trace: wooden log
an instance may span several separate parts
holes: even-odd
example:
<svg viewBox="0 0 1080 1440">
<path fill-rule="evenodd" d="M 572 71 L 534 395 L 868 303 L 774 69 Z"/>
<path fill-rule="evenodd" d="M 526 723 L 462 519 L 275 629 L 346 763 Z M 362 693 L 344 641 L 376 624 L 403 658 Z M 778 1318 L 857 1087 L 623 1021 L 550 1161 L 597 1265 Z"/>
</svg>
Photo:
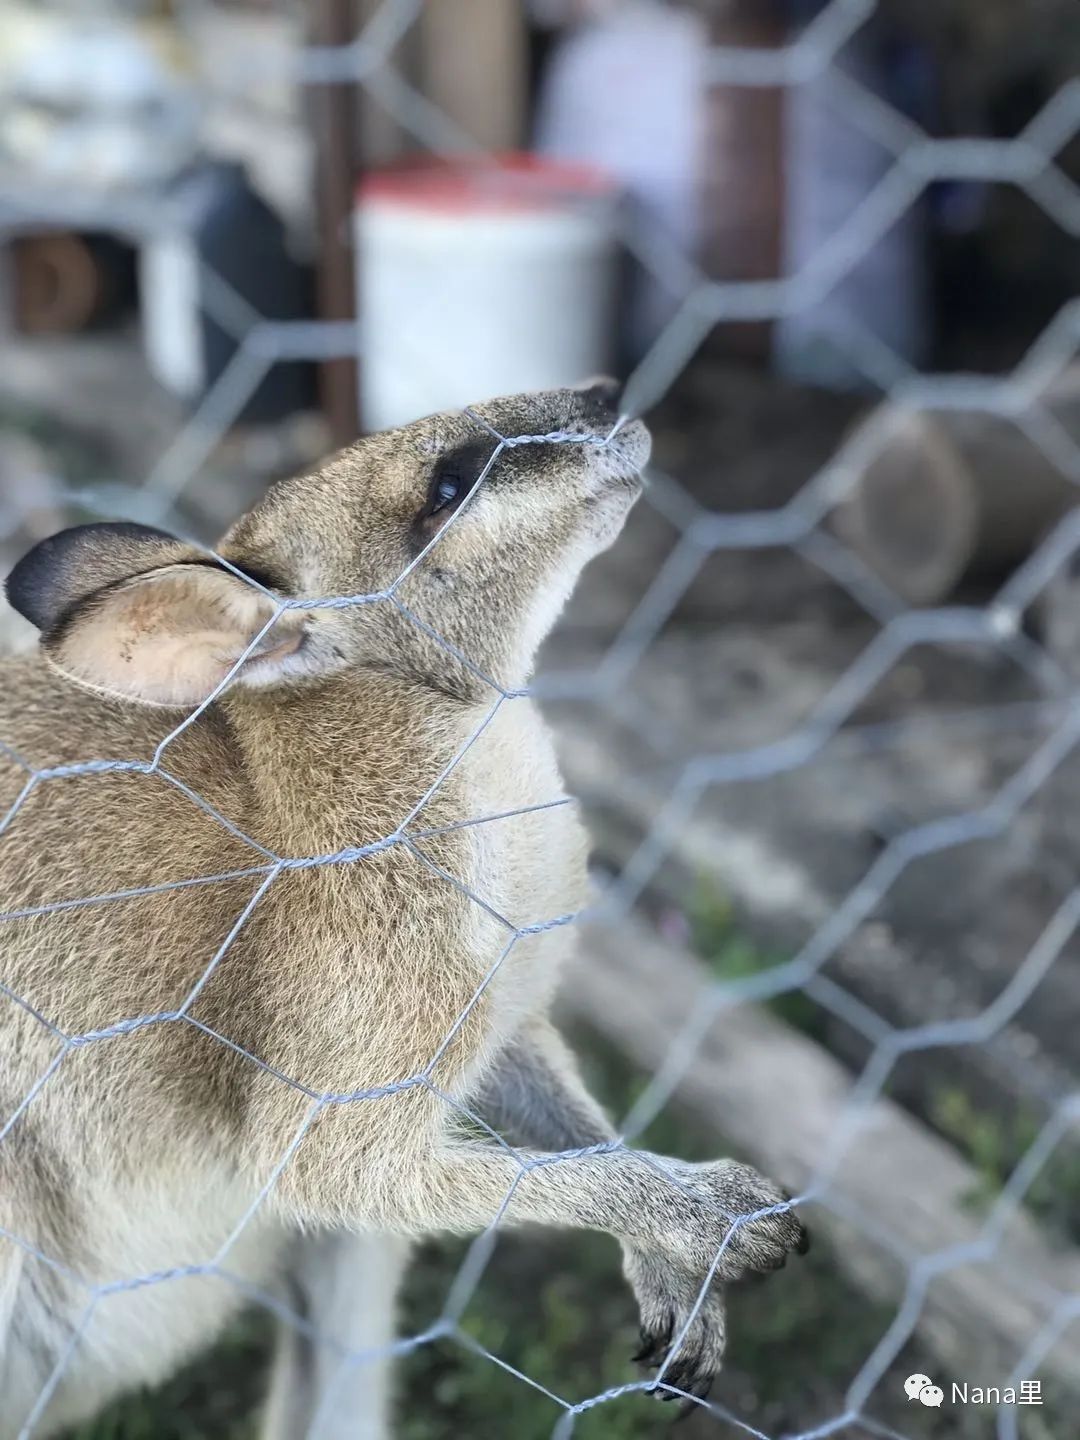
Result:
<svg viewBox="0 0 1080 1440">
<path fill-rule="evenodd" d="M 941 603 L 967 579 L 1003 576 L 1023 560 L 1078 498 L 1078 488 L 1018 423 L 994 413 L 966 411 L 898 411 L 887 401 L 862 422 L 854 440 L 869 426 L 884 426 L 888 438 L 864 468 L 850 496 L 836 514 L 836 530 L 891 589 L 913 604 Z M 1075 437 L 1080 435 L 1080 367 L 1074 367 L 1047 391 L 1041 402 L 1054 423 Z"/>
<path fill-rule="evenodd" d="M 815 1042 L 752 1005 L 716 1010 L 707 972 L 696 958 L 632 920 L 583 925 L 581 956 L 563 988 L 563 1007 L 605 1035 L 637 1063 L 653 1073 L 669 1064 L 672 1095 L 738 1146 L 739 1154 L 792 1188 L 809 1185 L 850 1120 L 854 1078 Z M 869 1295 L 898 1304 L 912 1263 L 978 1241 L 984 1221 L 969 1204 L 980 1177 L 953 1149 L 886 1097 L 871 1096 L 819 1202 L 807 1205 L 807 1221 L 833 1242 L 838 1262 Z M 1080 1294 L 1080 1256 L 1074 1248 L 1051 1247 L 1026 1213 L 1017 1208 L 1003 1225 L 992 1255 L 942 1268 L 929 1286 L 918 1315 L 917 1328 L 955 1375 L 1007 1376 L 1051 1312 L 1053 1295 Z M 1063 1338 L 1039 1370 L 1080 1392 L 1080 1347 Z M 687 1027 L 693 1020 L 697 1032 L 692 1053 L 688 1048 Z"/>
<path fill-rule="evenodd" d="M 825 756 L 777 780 L 711 790 L 664 835 L 645 878 L 642 906 L 692 914 L 704 894 L 730 901 L 741 925 L 764 952 L 789 958 L 822 928 L 871 864 L 878 847 L 868 842 L 877 814 L 909 815 L 915 825 L 940 813 L 973 812 L 990 803 L 1002 776 L 1015 772 L 1049 732 L 1046 720 L 997 734 L 970 727 L 935 729 L 932 714 L 923 714 L 929 726 L 911 731 L 923 776 L 918 782 L 909 766 L 853 767 L 851 758 Z M 1032 878 L 1054 873 L 1049 856 L 1067 868 L 1076 846 L 1070 821 L 1078 782 L 1065 771 L 1030 808 L 1027 823 L 994 848 L 957 846 L 926 866 L 917 885 L 910 870 L 898 910 L 895 891 L 831 956 L 823 973 L 853 999 L 898 1029 L 985 1008 L 1008 984 L 1015 966 L 1049 920 L 1057 901 Z M 562 710 L 557 716 L 560 757 L 570 793 L 581 796 L 597 855 L 615 874 L 636 873 L 640 848 L 672 801 L 672 776 L 695 755 L 738 749 L 750 738 L 747 728 L 709 726 L 702 716 L 702 691 L 692 676 L 708 672 L 731 685 L 746 651 L 742 646 L 697 640 L 648 670 L 648 686 L 665 697 L 667 713 L 699 717 L 667 767 L 657 766 L 621 726 Z M 958 1087 L 1006 1128 L 1018 1113 L 1040 1119 L 1075 1084 L 1074 1049 L 1066 1040 L 1068 1020 L 1080 1004 L 1075 967 L 1060 963 L 1044 976 L 1026 1006 L 981 1045 L 935 1048 L 902 1067 L 895 1078 L 906 1104 L 926 1116 L 933 1114 L 943 1092 Z M 767 645 L 752 641 L 768 659 L 769 686 L 803 711 L 808 703 L 801 666 L 808 660 L 802 631 L 781 647 L 774 632 Z M 867 1038 L 821 1009 L 825 1042 L 854 1068 L 867 1061 Z M 970 917 L 981 879 L 987 895 L 985 923 Z M 963 903 L 963 933 L 957 934 L 954 911 Z M 770 710 L 767 735 L 779 718 Z"/>
</svg>

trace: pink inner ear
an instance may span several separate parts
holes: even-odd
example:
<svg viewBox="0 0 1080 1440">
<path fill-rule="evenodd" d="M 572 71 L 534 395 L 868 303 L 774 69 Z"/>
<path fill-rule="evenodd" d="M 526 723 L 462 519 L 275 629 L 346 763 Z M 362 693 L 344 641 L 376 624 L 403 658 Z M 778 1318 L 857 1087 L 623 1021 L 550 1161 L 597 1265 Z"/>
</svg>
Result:
<svg viewBox="0 0 1080 1440">
<path fill-rule="evenodd" d="M 100 692 L 154 706 L 189 708 L 201 704 L 218 686 L 273 614 L 273 602 L 231 574 L 204 566 L 180 565 L 148 574 L 103 595 L 74 616 L 61 633 L 44 641 L 46 655 L 69 677 Z M 279 636 L 273 630 L 263 637 L 268 648 L 253 656 L 253 681 L 272 678 L 274 667 L 298 646 L 302 637 L 294 614 L 289 630 Z"/>
<path fill-rule="evenodd" d="M 249 657 L 244 666 L 245 670 L 251 666 L 265 662 L 276 663 L 295 653 L 299 649 L 303 639 L 303 631 L 296 631 L 283 637 L 269 649 L 265 650 L 259 648 Z"/>
</svg>

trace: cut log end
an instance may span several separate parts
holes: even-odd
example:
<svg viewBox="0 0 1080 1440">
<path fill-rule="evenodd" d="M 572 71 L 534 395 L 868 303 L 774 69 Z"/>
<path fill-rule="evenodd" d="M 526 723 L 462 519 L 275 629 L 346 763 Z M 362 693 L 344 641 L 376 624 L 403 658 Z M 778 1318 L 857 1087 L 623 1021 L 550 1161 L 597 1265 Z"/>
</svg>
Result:
<svg viewBox="0 0 1080 1440">
<path fill-rule="evenodd" d="M 891 426 L 891 439 L 867 467 L 836 521 L 841 535 L 891 590 L 911 604 L 935 603 L 952 592 L 972 564 L 978 542 L 979 522 L 974 477 L 942 426 L 932 416 L 916 413 L 897 418 Z"/>
</svg>

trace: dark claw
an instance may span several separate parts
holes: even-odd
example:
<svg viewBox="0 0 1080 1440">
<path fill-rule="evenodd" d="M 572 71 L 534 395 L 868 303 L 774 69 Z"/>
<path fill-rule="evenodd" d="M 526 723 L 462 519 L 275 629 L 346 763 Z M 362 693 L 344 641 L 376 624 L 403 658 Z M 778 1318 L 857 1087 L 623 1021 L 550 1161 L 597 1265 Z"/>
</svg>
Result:
<svg viewBox="0 0 1080 1440">
<path fill-rule="evenodd" d="M 702 1379 L 689 1392 L 691 1398 L 684 1398 L 680 1408 L 675 1423 L 682 1421 L 701 1406 L 701 1403 L 708 1400 L 716 1376 L 710 1374 Z"/>
<path fill-rule="evenodd" d="M 641 1348 L 632 1358 L 634 1363 L 655 1367 L 661 1363 L 670 1345 L 674 1327 L 674 1316 L 670 1311 L 663 1328 L 651 1334 L 642 1327 L 639 1332 L 641 1341 Z"/>
<path fill-rule="evenodd" d="M 793 1215 L 797 1229 L 798 1236 L 794 1249 L 800 1255 L 805 1255 L 809 1250 L 811 1242 L 810 1232 L 807 1228 L 797 1217 Z M 781 1186 L 781 1192 L 785 1201 L 789 1202 L 794 1198 L 792 1192 Z"/>
<path fill-rule="evenodd" d="M 666 1400 L 678 1400 L 687 1395 L 696 1395 L 702 1383 L 711 1383 L 711 1377 L 704 1376 L 698 1367 L 698 1357 L 688 1358 L 684 1361 L 673 1363 L 663 1377 L 663 1383 L 670 1386 L 675 1390 L 683 1392 L 683 1396 L 666 1391 L 662 1397 Z"/>
<path fill-rule="evenodd" d="M 642 1349 L 634 1354 L 631 1358 L 632 1363 L 639 1365 L 645 1368 L 657 1369 L 661 1363 L 662 1353 L 654 1349 Z"/>
<path fill-rule="evenodd" d="M 674 1391 L 683 1389 L 681 1368 L 673 1365 L 664 1375 L 661 1383 L 674 1388 L 670 1390 L 664 1390 L 660 1392 L 662 1400 L 666 1403 L 680 1398 Z"/>
</svg>

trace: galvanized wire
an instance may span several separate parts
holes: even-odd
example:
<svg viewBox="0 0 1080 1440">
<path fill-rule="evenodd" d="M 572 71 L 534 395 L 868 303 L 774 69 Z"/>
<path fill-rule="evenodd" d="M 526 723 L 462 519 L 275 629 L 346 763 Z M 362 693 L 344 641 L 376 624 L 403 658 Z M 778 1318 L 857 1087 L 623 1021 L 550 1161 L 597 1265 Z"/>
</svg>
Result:
<svg viewBox="0 0 1080 1440">
<path fill-rule="evenodd" d="M 84 1332 L 109 1294 L 197 1275 L 217 1275 L 306 1335 L 311 1323 L 228 1271 L 229 1252 L 323 1110 L 423 1087 L 480 1124 L 458 1101 L 436 1089 L 432 1072 L 456 1032 L 521 938 L 575 922 L 577 915 L 537 916 L 516 924 L 426 856 L 416 818 L 499 711 L 530 692 L 507 691 L 403 604 L 396 593 L 412 564 L 386 592 L 318 598 L 329 609 L 389 602 L 490 686 L 491 701 L 482 724 L 394 829 L 374 842 L 322 855 L 277 855 L 247 835 L 168 768 L 170 746 L 233 681 L 264 635 L 297 601 L 273 597 L 272 615 L 213 693 L 163 739 L 150 760 L 93 754 L 76 764 L 39 768 L 0 739 L 0 751 L 26 778 L 0 824 L 2 843 L 18 848 L 17 816 L 36 789 L 109 772 L 137 773 L 174 788 L 251 851 L 251 866 L 0 912 L 0 924 L 231 880 L 250 880 L 250 897 L 188 995 L 174 1009 L 124 1016 L 86 1033 L 71 1034 L 0 981 L 0 994 L 39 1021 L 54 1046 L 48 1065 L 0 1128 L 1 1144 L 75 1051 L 159 1025 L 192 1026 L 306 1098 L 306 1115 L 237 1229 L 207 1263 L 95 1285 L 25 1239 L 0 1228 L 0 1236 L 86 1290 L 83 1316 L 19 1434 L 31 1437 Z M 620 1148 L 669 1102 L 717 1014 L 733 1006 L 800 991 L 859 1031 L 872 1048 L 817 1171 L 793 1204 L 808 1209 L 821 1200 L 902 1055 L 934 1047 L 983 1044 L 1003 1028 L 1041 984 L 1080 925 L 1080 889 L 1071 892 L 1018 965 L 1012 982 L 980 1015 L 897 1030 L 821 971 L 914 861 L 1005 832 L 1080 743 L 1080 698 L 1053 659 L 1020 630 L 1021 615 L 1080 547 L 1080 509 L 1068 514 L 997 594 L 982 604 L 913 610 L 869 572 L 824 524 L 894 432 L 885 417 L 853 434 L 780 508 L 740 514 L 705 512 L 668 477 L 656 476 L 653 501 L 681 532 L 678 542 L 598 666 L 585 674 L 556 678 L 546 692 L 600 701 L 621 691 L 708 557 L 725 551 L 788 546 L 822 569 L 878 624 L 878 631 L 796 729 L 762 745 L 697 756 L 687 765 L 604 901 L 601 913 L 621 913 L 637 903 L 707 789 L 775 776 L 805 766 L 830 743 L 863 752 L 898 742 L 907 725 L 860 726 L 851 722 L 863 700 L 915 645 L 977 644 L 1008 656 L 1037 678 L 1048 697 L 1032 704 L 1047 728 L 1041 745 L 981 808 L 920 823 L 894 834 L 852 888 L 788 962 L 742 979 L 713 984 L 625 1121 Z M 265 894 L 291 869 L 350 866 L 399 846 L 481 908 L 506 930 L 503 951 L 427 1065 L 414 1075 L 350 1094 L 319 1092 L 272 1067 L 191 1015 L 192 1006 Z M 789 86 L 826 81 L 831 103 L 893 156 L 885 173 L 804 268 L 774 280 L 715 280 L 647 233 L 628 237 L 638 257 L 682 302 L 631 376 L 624 395 L 627 415 L 643 413 L 663 398 L 704 338 L 723 321 L 778 320 L 824 300 L 937 179 L 972 179 L 1018 185 L 1059 227 L 1080 235 L 1080 193 L 1054 159 L 1080 128 L 1080 81 L 1069 81 L 1015 139 L 935 139 L 842 68 L 843 50 L 876 11 L 875 0 L 832 0 L 800 35 L 781 49 L 716 48 L 708 70 L 716 86 Z M 164 521 L 272 366 L 280 361 L 364 354 L 357 327 L 348 323 L 266 320 L 212 271 L 203 275 L 207 311 L 238 342 L 235 355 L 130 498 L 133 519 Z M 1080 447 L 1042 403 L 1046 388 L 1074 357 L 1080 335 L 1080 297 L 1069 301 L 1008 376 L 922 374 L 853 322 L 844 338 L 849 360 L 892 400 L 892 418 L 922 406 L 986 413 L 1012 419 L 1071 483 L 1080 484 Z M 865 1412 L 880 1381 L 915 1327 L 932 1278 L 979 1256 L 992 1260 L 1005 1226 L 1061 1137 L 1080 1116 L 1080 1093 L 1060 1104 L 1013 1172 L 973 1244 L 919 1257 L 901 1254 L 908 1284 L 892 1323 L 854 1375 L 834 1377 L 846 1394 L 843 1412 L 790 1438 L 810 1440 L 842 1432 L 897 1436 Z M 389 56 L 422 12 L 421 0 L 386 0 L 351 46 L 297 50 L 294 79 L 299 85 L 354 84 L 365 88 L 420 145 L 445 153 L 478 147 L 394 68 Z M 491 1254 L 496 1222 L 471 1246 L 439 1319 L 423 1333 L 393 1342 L 392 1356 L 447 1338 L 562 1408 L 553 1436 L 566 1440 L 579 1416 L 631 1392 L 667 1385 L 663 1373 L 580 1398 L 556 1394 L 481 1346 L 459 1322 Z M 1080 1313 L 1080 1296 L 1045 1295 L 1045 1323 L 1016 1360 L 1013 1382 L 1029 1377 Z M 609 444 L 615 432 L 600 440 L 575 434 L 491 436 L 492 449 L 473 494 L 507 450 L 527 442 Z M 85 485 L 65 496 L 88 510 L 115 509 L 116 490 Z M 0 214 L 0 225 L 12 232 L 51 219 L 36 203 Z M 340 1362 L 340 1376 L 375 1357 L 313 1334 Z M 753 1418 L 701 1401 L 722 1422 L 761 1438 Z M 1023 724 L 1033 713 L 1001 707 L 981 717 L 987 725 Z M 999 1440 L 1016 1440 L 1017 1409 L 1003 1404 L 996 1419 Z M 482 826 L 538 807 L 460 819 L 460 826 Z M 518 1156 L 520 1177 L 540 1161 Z"/>
</svg>

